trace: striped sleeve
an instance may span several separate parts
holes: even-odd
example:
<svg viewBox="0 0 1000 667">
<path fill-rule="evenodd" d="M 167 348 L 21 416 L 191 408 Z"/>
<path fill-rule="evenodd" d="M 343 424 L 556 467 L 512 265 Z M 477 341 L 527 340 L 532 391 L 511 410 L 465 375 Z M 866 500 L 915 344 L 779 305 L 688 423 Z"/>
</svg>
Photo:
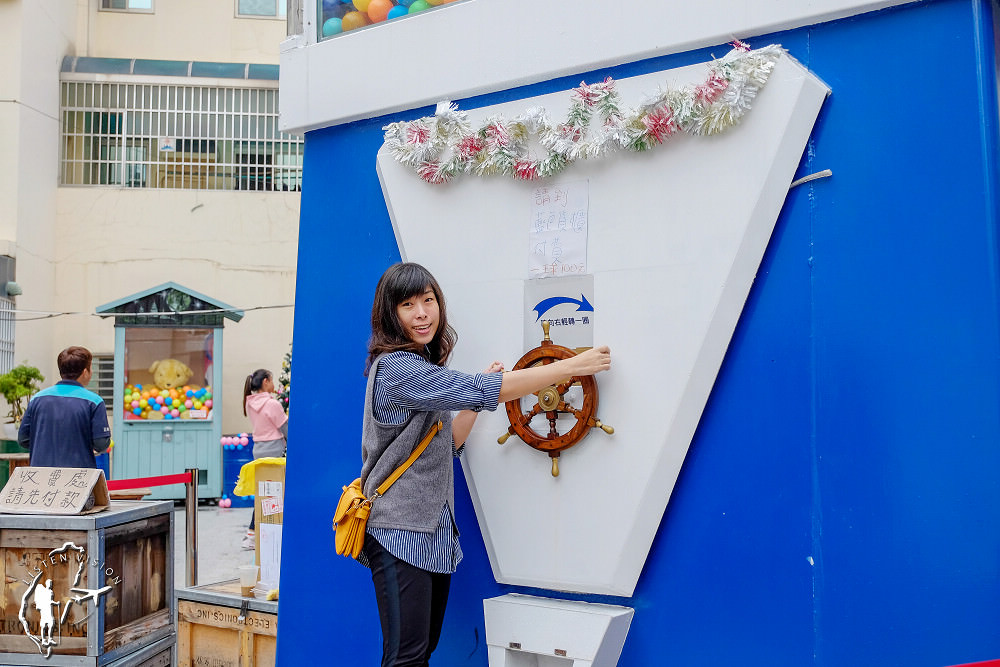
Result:
<svg viewBox="0 0 1000 667">
<path fill-rule="evenodd" d="M 493 411 L 498 407 L 502 373 L 488 373 L 468 374 L 432 364 L 418 355 L 408 352 L 395 352 L 383 357 L 376 372 L 373 401 L 374 418 L 384 423 L 396 424 L 401 423 L 414 411 L 458 410 Z"/>
</svg>

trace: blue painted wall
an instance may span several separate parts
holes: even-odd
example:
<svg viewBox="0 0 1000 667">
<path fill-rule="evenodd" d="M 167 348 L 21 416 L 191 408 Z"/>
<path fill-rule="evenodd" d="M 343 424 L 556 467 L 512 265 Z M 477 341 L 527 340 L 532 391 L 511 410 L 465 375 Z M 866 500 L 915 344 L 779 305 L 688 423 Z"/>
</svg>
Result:
<svg viewBox="0 0 1000 667">
<path fill-rule="evenodd" d="M 997 319 L 997 118 L 990 2 L 939 0 L 750 40 L 754 47 L 777 41 L 832 87 L 798 175 L 830 168 L 835 176 L 791 190 L 633 599 L 573 597 L 630 605 L 637 610 L 620 664 L 629 667 L 656 665 L 945 665 L 1000 657 L 1000 330 Z M 296 396 L 292 414 L 278 650 L 280 667 L 308 664 L 377 664 L 380 651 L 377 614 L 367 570 L 334 554 L 330 518 L 341 487 L 359 471 L 363 367 L 372 293 L 379 274 L 399 256 L 374 166 L 385 123 L 433 113 L 427 109 L 315 131 L 307 136 L 295 326 Z M 456 492 L 466 558 L 455 577 L 442 643 L 433 662 L 442 666 L 487 665 L 481 600 L 508 592 L 540 592 L 495 584 L 461 474 Z M 581 79 L 620 78 L 701 62 L 727 51 L 723 47 L 650 60 L 458 102 L 465 109 L 573 88 Z"/>
</svg>

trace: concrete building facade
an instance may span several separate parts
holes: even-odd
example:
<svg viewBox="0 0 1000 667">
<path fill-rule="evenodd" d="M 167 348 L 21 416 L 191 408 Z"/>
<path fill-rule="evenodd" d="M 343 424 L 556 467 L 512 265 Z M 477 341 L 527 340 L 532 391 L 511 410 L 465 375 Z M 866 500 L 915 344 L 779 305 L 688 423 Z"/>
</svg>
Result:
<svg viewBox="0 0 1000 667">
<path fill-rule="evenodd" d="M 243 377 L 257 367 L 278 371 L 291 342 L 300 182 L 301 145 L 297 138 L 272 130 L 276 117 L 278 45 L 285 35 L 284 3 L 198 2 L 191 0 L 17 0 L 0 4 L 0 53 L 7 65 L 0 77 L 0 252 L 16 265 L 16 282 L 24 293 L 14 299 L 8 365 L 26 362 L 41 369 L 48 382 L 58 380 L 54 357 L 65 346 L 78 343 L 107 358 L 114 352 L 113 320 L 95 317 L 95 307 L 166 282 L 175 282 L 243 310 L 247 316 L 227 336 L 223 433 L 249 430 L 240 406 Z M 280 143 L 286 153 L 284 178 L 272 178 L 270 152 Z"/>
</svg>

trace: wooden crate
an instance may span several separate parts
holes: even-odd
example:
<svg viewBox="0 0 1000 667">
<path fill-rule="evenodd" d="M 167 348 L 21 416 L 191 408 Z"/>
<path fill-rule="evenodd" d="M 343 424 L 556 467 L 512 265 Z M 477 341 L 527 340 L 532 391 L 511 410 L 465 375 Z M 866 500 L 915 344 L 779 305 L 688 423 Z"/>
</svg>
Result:
<svg viewBox="0 0 1000 667">
<path fill-rule="evenodd" d="M 0 664 L 99 667 L 107 666 L 174 634 L 173 605 L 173 547 L 172 540 L 173 502 L 113 501 L 109 510 L 84 516 L 20 515 L 0 514 L 0 575 L 5 583 L 0 592 Z M 49 580 L 54 600 L 60 603 L 55 609 L 53 638 L 57 641 L 50 651 L 38 641 L 40 614 L 34 605 L 35 597 L 29 593 Z M 76 589 L 97 589 L 109 587 L 94 600 L 73 600 L 84 596 Z"/>
<path fill-rule="evenodd" d="M 171 667 L 175 664 L 176 644 L 176 636 L 172 634 L 144 648 L 133 652 L 107 665 L 106 667 Z"/>
<path fill-rule="evenodd" d="M 277 602 L 240 597 L 239 580 L 177 590 L 177 667 L 271 667 L 275 666 L 277 624 Z"/>
</svg>

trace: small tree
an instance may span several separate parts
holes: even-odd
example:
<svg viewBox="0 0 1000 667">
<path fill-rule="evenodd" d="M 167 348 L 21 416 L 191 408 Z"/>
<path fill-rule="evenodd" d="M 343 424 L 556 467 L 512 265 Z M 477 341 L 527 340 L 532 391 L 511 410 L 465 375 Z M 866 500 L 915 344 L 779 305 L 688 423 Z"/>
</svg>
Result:
<svg viewBox="0 0 1000 667">
<path fill-rule="evenodd" d="M 21 364 L 0 376 L 0 393 L 4 398 L 9 406 L 8 421 L 15 423 L 20 421 L 30 397 L 40 389 L 39 383 L 44 381 L 44 377 L 36 367 Z"/>
<path fill-rule="evenodd" d="M 292 355 L 291 344 L 290 349 L 285 355 L 282 364 L 282 369 L 279 378 L 279 382 L 281 386 L 281 391 L 277 394 L 277 399 L 282 406 L 287 415 L 289 409 L 291 370 Z"/>
</svg>

